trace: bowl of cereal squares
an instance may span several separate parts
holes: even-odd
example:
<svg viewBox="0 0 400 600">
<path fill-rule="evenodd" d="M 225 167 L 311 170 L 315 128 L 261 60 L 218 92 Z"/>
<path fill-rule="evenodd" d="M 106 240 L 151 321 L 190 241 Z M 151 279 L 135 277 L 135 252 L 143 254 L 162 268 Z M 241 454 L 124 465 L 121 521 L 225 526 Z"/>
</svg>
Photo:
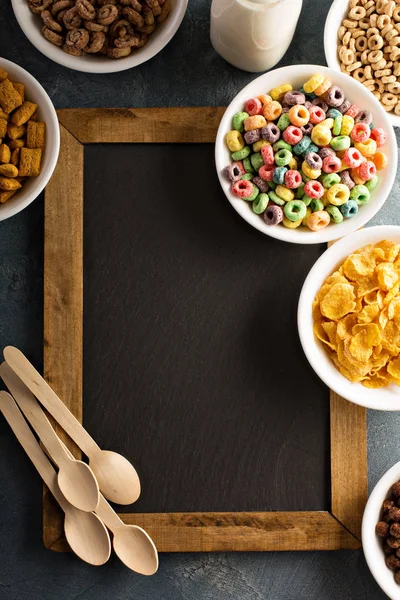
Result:
<svg viewBox="0 0 400 600">
<path fill-rule="evenodd" d="M 392 0 L 334 0 L 327 16 L 324 33 L 324 45 L 326 61 L 331 68 L 343 72 L 358 81 L 380 101 L 383 108 L 388 114 L 393 126 L 400 127 L 400 4 Z"/>
<path fill-rule="evenodd" d="M 55 168 L 58 158 L 60 142 L 59 126 L 56 112 L 45 90 L 28 72 L 10 61 L 0 58 L 0 220 L 6 219 L 18 213 L 30 204 L 42 191 L 48 182 Z"/>
<path fill-rule="evenodd" d="M 122 71 L 139 65 L 150 59 L 163 49 L 176 33 L 186 12 L 188 0 L 12 0 L 13 9 L 20 26 L 33 45 L 48 58 L 66 67 L 80 71 L 92 73 L 109 73 Z"/>
<path fill-rule="evenodd" d="M 364 554 L 369 568 L 376 581 L 383 591 L 393 600 L 400 600 L 400 463 L 396 463 L 377 483 L 369 497 L 363 516 L 362 527 L 362 542 Z"/>
<path fill-rule="evenodd" d="M 228 107 L 221 121 L 216 138 L 215 155 L 217 172 L 223 191 L 234 209 L 251 225 L 266 235 L 288 242 L 303 244 L 322 243 L 340 238 L 361 227 L 374 216 L 386 200 L 395 179 L 397 164 L 397 144 L 393 129 L 386 113 L 376 98 L 359 82 L 329 68 L 313 65 L 295 65 L 271 71 L 254 80 L 237 95 Z"/>
<path fill-rule="evenodd" d="M 400 411 L 400 226 L 374 226 L 358 231 L 338 241 L 322 254 L 310 271 L 305 281 L 300 295 L 298 309 L 298 327 L 300 339 L 305 355 L 315 372 L 328 387 L 344 398 L 365 407 L 379 410 Z"/>
</svg>

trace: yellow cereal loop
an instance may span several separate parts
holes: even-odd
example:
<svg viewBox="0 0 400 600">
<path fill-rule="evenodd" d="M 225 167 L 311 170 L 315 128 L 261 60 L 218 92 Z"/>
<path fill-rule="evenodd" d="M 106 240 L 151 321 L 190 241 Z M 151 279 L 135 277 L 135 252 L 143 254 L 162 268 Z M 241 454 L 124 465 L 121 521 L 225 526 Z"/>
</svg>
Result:
<svg viewBox="0 0 400 600">
<path fill-rule="evenodd" d="M 342 120 L 342 124 L 341 128 L 340 135 L 350 135 L 351 132 L 354 126 L 354 118 L 349 115 L 344 115 Z"/>
<path fill-rule="evenodd" d="M 325 79 L 323 75 L 319 74 L 315 74 L 304 84 L 303 88 L 306 93 L 309 94 L 313 92 L 323 83 L 324 79 Z"/>
<path fill-rule="evenodd" d="M 295 159 L 294 155 L 288 164 L 288 168 L 292 170 L 297 170 L 298 168 L 298 164 L 296 158 Z"/>
<path fill-rule="evenodd" d="M 329 79 L 326 78 L 320 85 L 317 89 L 314 90 L 314 92 L 317 96 L 321 96 L 323 94 L 331 87 L 332 83 Z"/>
<path fill-rule="evenodd" d="M 267 94 L 263 94 L 258 96 L 257 95 L 257 99 L 261 102 L 263 106 L 267 104 L 272 101 L 272 97 Z"/>
<path fill-rule="evenodd" d="M 364 157 L 371 157 L 375 155 L 377 149 L 377 145 L 375 141 L 371 137 L 364 142 L 355 142 L 354 145 Z"/>
<path fill-rule="evenodd" d="M 321 147 L 329 145 L 332 138 L 331 130 L 328 128 L 319 124 L 312 129 L 311 136 L 312 142 Z"/>
<path fill-rule="evenodd" d="M 304 161 L 301 168 L 303 173 L 309 178 L 314 180 L 318 178 L 321 174 L 321 170 L 319 169 L 313 169 Z"/>
<path fill-rule="evenodd" d="M 260 151 L 262 147 L 267 146 L 272 144 L 266 140 L 260 140 L 256 142 L 255 142 L 252 147 L 254 152 L 258 152 Z"/>
<path fill-rule="evenodd" d="M 282 97 L 289 91 L 292 91 L 293 88 L 291 84 L 284 84 L 282 85 L 277 87 L 271 90 L 269 94 L 273 100 L 278 100 Z"/>
<path fill-rule="evenodd" d="M 255 116 L 251 116 L 244 120 L 244 127 L 246 132 L 264 127 L 266 124 L 266 119 L 261 115 L 253 115 Z"/>
<path fill-rule="evenodd" d="M 293 200 L 295 195 L 294 192 L 285 186 L 281 185 L 277 185 L 275 192 L 279 197 L 287 202 L 288 202 Z"/>
<path fill-rule="evenodd" d="M 282 223 L 285 227 L 293 229 L 298 228 L 302 223 L 303 219 L 300 219 L 296 221 L 292 221 L 290 220 L 286 217 L 284 217 Z"/>
<path fill-rule="evenodd" d="M 350 190 L 346 185 L 339 183 L 332 185 L 330 189 L 326 193 L 327 198 L 330 204 L 336 206 L 340 206 L 348 201 L 350 196 Z"/>
<path fill-rule="evenodd" d="M 330 129 L 332 129 L 334 124 L 334 119 L 330 118 L 327 118 L 319 123 L 319 125 L 327 127 Z"/>
<path fill-rule="evenodd" d="M 235 152 L 240 150 L 244 148 L 245 144 L 243 137 L 239 131 L 235 130 L 232 130 L 227 133 L 226 138 L 226 142 L 228 147 L 231 152 Z"/>
<path fill-rule="evenodd" d="M 309 217 L 312 213 L 312 211 L 310 207 L 307 207 L 306 215 L 305 216 L 302 220 L 302 225 L 306 226 L 307 225 L 307 221 Z"/>
</svg>

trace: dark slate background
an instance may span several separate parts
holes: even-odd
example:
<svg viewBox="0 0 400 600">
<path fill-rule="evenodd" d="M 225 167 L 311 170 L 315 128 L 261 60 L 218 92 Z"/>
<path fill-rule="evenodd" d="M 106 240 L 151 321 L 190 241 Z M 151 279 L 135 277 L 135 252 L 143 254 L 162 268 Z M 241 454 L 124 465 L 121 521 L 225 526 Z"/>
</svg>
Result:
<svg viewBox="0 0 400 600">
<path fill-rule="evenodd" d="M 152 578 L 140 577 L 130 572 L 114 559 L 102 568 L 90 567 L 69 554 L 56 554 L 44 549 L 41 540 L 41 482 L 4 421 L 0 421 L 0 600 L 204 600 L 377 600 L 385 598 L 368 571 L 362 552 L 256 553 L 162 555 L 159 572 Z M 112 75 L 91 75 L 68 70 L 43 57 L 25 38 L 14 18 L 9 0 L 0 2 L 0 55 L 17 63 L 32 73 L 43 85 L 57 107 L 125 107 L 225 105 L 254 75 L 242 72 L 225 63 L 213 50 L 209 41 L 209 22 L 210 0 L 189 0 L 189 7 L 181 28 L 168 47 L 151 61 L 135 69 Z M 39 199 L 18 216 L 0 224 L 0 349 L 9 343 L 18 346 L 40 367 L 42 363 L 43 249 L 43 201 Z M 369 412 L 368 420 L 369 480 L 371 487 L 389 467 L 400 459 L 400 416 L 392 413 Z M 305 0 L 295 38 L 281 64 L 325 63 L 323 51 L 323 25 L 331 0 Z M 375 224 L 399 224 L 396 200 L 399 196 L 399 177 L 390 199 L 374 220 Z"/>
</svg>

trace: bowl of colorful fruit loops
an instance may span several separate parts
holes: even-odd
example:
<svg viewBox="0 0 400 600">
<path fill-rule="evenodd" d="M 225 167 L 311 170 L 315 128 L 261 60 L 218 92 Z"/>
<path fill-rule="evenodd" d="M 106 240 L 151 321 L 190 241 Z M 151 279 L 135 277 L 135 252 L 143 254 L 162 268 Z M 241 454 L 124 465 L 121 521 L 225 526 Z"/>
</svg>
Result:
<svg viewBox="0 0 400 600">
<path fill-rule="evenodd" d="M 285 67 L 268 73 L 256 79 L 239 93 L 225 112 L 218 131 L 216 143 L 216 163 L 218 175 L 225 194 L 234 207 L 250 224 L 269 236 L 296 243 L 320 243 L 336 239 L 361 227 L 376 213 L 386 200 L 394 181 L 397 162 L 397 145 L 393 130 L 385 112 L 375 98 L 358 82 L 324 67 L 310 65 Z"/>
</svg>

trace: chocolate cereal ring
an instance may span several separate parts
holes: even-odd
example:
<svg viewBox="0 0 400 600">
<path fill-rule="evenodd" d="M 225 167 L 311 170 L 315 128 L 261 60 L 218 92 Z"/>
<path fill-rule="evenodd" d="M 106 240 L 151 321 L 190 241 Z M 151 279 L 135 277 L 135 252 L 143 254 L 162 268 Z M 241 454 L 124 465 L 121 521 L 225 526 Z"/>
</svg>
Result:
<svg viewBox="0 0 400 600">
<path fill-rule="evenodd" d="M 69 47 L 71 47 L 77 50 L 83 50 L 87 45 L 89 41 L 90 37 L 89 33 L 86 29 L 81 28 L 75 29 L 69 31 L 66 37 L 65 43 Z"/>
<path fill-rule="evenodd" d="M 58 46 L 62 46 L 64 42 L 63 37 L 54 31 L 50 29 L 45 26 L 43 26 L 41 30 L 44 37 L 53 44 Z"/>
<path fill-rule="evenodd" d="M 51 14 L 55 17 L 60 11 L 65 10 L 72 8 L 73 4 L 73 0 L 57 0 L 51 7 Z"/>
<path fill-rule="evenodd" d="M 120 37 L 124 37 L 132 32 L 132 28 L 129 22 L 129 21 L 122 19 L 119 20 L 114 22 L 111 26 L 109 32 L 111 37 L 113 38 Z"/>
<path fill-rule="evenodd" d="M 76 7 L 71 7 L 73 8 L 69 9 L 64 13 L 63 18 L 63 23 L 67 30 L 75 29 L 80 27 L 82 23 L 82 20 L 78 12 Z"/>
<path fill-rule="evenodd" d="M 84 21 L 84 25 L 87 30 L 91 32 L 107 32 L 109 28 L 105 25 L 102 25 L 96 22 L 92 21 Z"/>
<path fill-rule="evenodd" d="M 82 51 L 73 46 L 69 46 L 65 43 L 63 46 L 63 50 L 67 53 L 74 56 L 80 56 L 82 55 Z"/>
<path fill-rule="evenodd" d="M 121 4 L 125 6 L 129 6 L 138 12 L 141 12 L 142 10 L 142 6 L 138 0 L 120 0 L 120 4 Z"/>
<path fill-rule="evenodd" d="M 118 19 L 119 13 L 118 9 L 115 5 L 111 4 L 107 4 L 98 10 L 97 17 L 97 22 L 101 25 L 109 26 Z"/>
<path fill-rule="evenodd" d="M 114 43 L 116 48 L 118 48 L 137 47 L 140 41 L 140 37 L 133 35 L 129 35 L 122 38 L 117 38 Z"/>
<path fill-rule="evenodd" d="M 75 6 L 81 18 L 85 20 L 91 20 L 95 19 L 96 15 L 96 11 L 92 4 L 87 0 L 77 0 Z"/>
<path fill-rule="evenodd" d="M 131 52 L 131 47 L 127 47 L 125 48 L 108 48 L 107 51 L 107 56 L 111 58 L 115 58 L 115 59 L 124 57 L 128 56 Z"/>
<path fill-rule="evenodd" d="M 162 10 L 158 1 L 159 0 L 146 0 L 146 2 L 149 7 L 152 11 L 155 17 L 161 14 L 161 10 Z"/>
<path fill-rule="evenodd" d="M 89 43 L 85 46 L 84 51 L 90 54 L 96 54 L 96 52 L 100 52 L 104 46 L 106 42 L 106 38 L 105 34 L 101 31 L 93 31 L 90 37 Z"/>
<path fill-rule="evenodd" d="M 44 10 L 45 10 L 51 5 L 53 0 L 28 0 L 28 5 L 32 13 L 39 14 Z"/>
<path fill-rule="evenodd" d="M 62 27 L 53 17 L 50 11 L 49 10 L 45 10 L 41 12 L 41 17 L 45 25 L 45 26 L 54 31 L 60 33 L 62 32 Z"/>
<path fill-rule="evenodd" d="M 129 7 L 127 7 L 123 9 L 123 15 L 127 18 L 130 23 L 137 27 L 143 27 L 144 25 L 144 20 L 142 16 L 136 11 Z"/>
</svg>

